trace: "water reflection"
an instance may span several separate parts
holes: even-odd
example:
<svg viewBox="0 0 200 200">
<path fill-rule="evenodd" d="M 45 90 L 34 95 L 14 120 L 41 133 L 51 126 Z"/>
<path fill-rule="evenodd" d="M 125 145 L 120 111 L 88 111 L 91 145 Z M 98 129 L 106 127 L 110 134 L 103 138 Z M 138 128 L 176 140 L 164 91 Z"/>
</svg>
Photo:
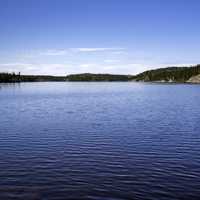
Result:
<svg viewBox="0 0 200 200">
<path fill-rule="evenodd" d="M 20 82 L 15 82 L 17 83 L 0 83 L 0 90 L 6 88 L 4 89 L 8 88 L 12 88 L 13 89 L 18 88 L 22 85 L 21 84 Z"/>
</svg>

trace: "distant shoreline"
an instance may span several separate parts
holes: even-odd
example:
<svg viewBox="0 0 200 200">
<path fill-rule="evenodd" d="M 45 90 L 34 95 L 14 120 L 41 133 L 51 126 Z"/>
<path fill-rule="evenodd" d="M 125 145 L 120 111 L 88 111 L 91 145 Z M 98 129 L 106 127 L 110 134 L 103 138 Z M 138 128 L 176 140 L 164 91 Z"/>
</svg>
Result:
<svg viewBox="0 0 200 200">
<path fill-rule="evenodd" d="M 21 75 L 19 72 L 18 74 L 12 73 L 0 73 L 0 83 L 4 83 L 27 82 L 48 82 L 52 81 L 61 82 L 130 82 L 128 81 L 141 82 L 171 84 L 184 83 L 188 83 L 199 84 L 200 82 L 200 65 L 195 65 L 197 66 L 185 67 L 173 67 L 161 68 L 153 70 L 149 70 L 139 74 L 135 75 L 129 75 L 107 74 L 93 74 L 91 73 L 73 74 L 65 76 L 38 75 Z"/>
</svg>

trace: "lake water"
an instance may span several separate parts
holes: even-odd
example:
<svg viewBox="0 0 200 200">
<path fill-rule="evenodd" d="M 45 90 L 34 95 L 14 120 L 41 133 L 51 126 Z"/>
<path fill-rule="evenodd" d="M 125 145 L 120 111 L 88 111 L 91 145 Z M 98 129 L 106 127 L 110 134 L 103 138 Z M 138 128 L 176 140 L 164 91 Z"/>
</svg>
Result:
<svg viewBox="0 0 200 200">
<path fill-rule="evenodd" d="M 113 200 L 127 199 L 164 200 L 191 200 L 200 198 L 200 85 L 173 85 L 124 83 L 52 83 L 0 84 L 0 199 L 46 200 L 77 199 Z"/>
</svg>

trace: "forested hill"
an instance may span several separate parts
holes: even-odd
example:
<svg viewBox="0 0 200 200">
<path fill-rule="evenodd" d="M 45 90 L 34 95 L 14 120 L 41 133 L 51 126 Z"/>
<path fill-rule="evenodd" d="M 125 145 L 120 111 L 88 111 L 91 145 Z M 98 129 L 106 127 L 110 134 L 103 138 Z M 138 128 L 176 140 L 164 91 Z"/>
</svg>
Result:
<svg viewBox="0 0 200 200">
<path fill-rule="evenodd" d="M 200 65 L 195 65 L 197 66 L 187 67 L 173 67 L 163 68 L 152 70 L 146 71 L 135 76 L 132 78 L 136 81 L 153 82 L 176 82 L 178 83 L 193 82 L 189 80 L 195 80 L 191 78 L 200 74 Z"/>
<path fill-rule="evenodd" d="M 163 68 L 152 70 L 146 71 L 137 75 L 124 75 L 102 74 L 94 74 L 88 73 L 78 74 L 74 74 L 66 76 L 60 76 L 30 75 L 23 75 L 12 73 L 13 74 L 7 73 L 0 73 L 0 82 L 30 82 L 35 81 L 33 82 L 46 81 L 84 81 L 88 82 L 93 81 L 122 81 L 155 82 L 165 82 L 184 83 L 188 82 L 189 83 L 200 83 L 200 63 L 199 65 L 188 67 L 173 67 Z"/>
<path fill-rule="evenodd" d="M 19 74 L 11 73 L 0 73 L 0 82 L 4 83 L 21 82 L 36 82 L 53 81 L 66 81 L 66 76 L 55 76 L 39 75 L 20 75 L 20 72 Z"/>
<path fill-rule="evenodd" d="M 94 74 L 88 73 L 84 73 L 82 74 L 78 74 L 68 75 L 67 77 L 67 81 L 129 81 L 132 77 L 133 76 L 125 75 L 120 75 L 104 74 Z"/>
<path fill-rule="evenodd" d="M 153 82 L 168 82 L 183 83 L 187 82 L 196 83 L 200 83 L 199 79 L 200 71 L 200 65 L 195 65 L 197 66 L 185 67 L 169 67 L 146 71 L 137 75 L 122 75 L 102 74 L 89 74 L 91 73 L 80 74 L 68 75 L 67 77 L 67 81 L 132 81 Z"/>
<path fill-rule="evenodd" d="M 133 76 L 124 75 L 120 75 L 102 74 L 93 74 L 87 73 L 81 74 L 77 74 L 65 76 L 55 76 L 37 75 L 23 75 L 12 73 L 13 74 L 5 73 L 0 73 L 0 82 L 33 82 L 52 81 L 88 81 L 86 82 L 93 81 L 129 81 L 132 77 Z"/>
</svg>

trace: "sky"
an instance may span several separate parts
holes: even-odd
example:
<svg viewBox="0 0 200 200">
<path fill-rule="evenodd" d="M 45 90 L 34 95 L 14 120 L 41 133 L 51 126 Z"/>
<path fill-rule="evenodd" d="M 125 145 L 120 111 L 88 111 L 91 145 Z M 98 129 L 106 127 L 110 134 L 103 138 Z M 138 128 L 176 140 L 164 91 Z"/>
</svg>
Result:
<svg viewBox="0 0 200 200">
<path fill-rule="evenodd" d="M 37 74 L 64 75 L 78 73 L 88 73 L 136 74 L 149 69 L 171 66 L 188 66 L 200 63 L 200 28 L 199 24 L 200 18 L 200 0 L 92 0 L 0 0 L 0 72 L 20 72 L 23 74 Z"/>
</svg>

